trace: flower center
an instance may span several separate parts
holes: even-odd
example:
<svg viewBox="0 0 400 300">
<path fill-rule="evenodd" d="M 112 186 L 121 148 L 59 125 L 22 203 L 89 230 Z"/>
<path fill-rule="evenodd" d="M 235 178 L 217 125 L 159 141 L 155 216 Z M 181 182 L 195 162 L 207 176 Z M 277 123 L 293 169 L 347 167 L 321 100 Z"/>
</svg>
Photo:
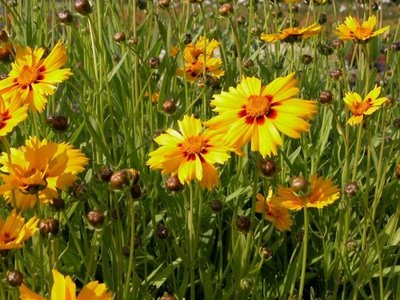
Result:
<svg viewBox="0 0 400 300">
<path fill-rule="evenodd" d="M 38 79 L 40 75 L 40 71 L 36 68 L 31 68 L 28 66 L 24 66 L 23 70 L 17 79 L 18 84 L 25 87 L 28 86 L 33 83 Z"/>
<path fill-rule="evenodd" d="M 369 38 L 371 36 L 372 32 L 373 31 L 369 28 L 366 28 L 360 27 L 356 29 L 355 36 L 357 38 Z"/>
<path fill-rule="evenodd" d="M 194 155 L 203 154 L 206 152 L 207 143 L 206 142 L 202 137 L 198 136 L 193 136 L 188 138 L 181 144 L 181 148 L 185 155 L 189 156 L 190 157 Z"/>
<path fill-rule="evenodd" d="M 5 127 L 7 122 L 6 121 L 10 119 L 11 119 L 11 117 L 7 109 L 5 112 L 0 113 L 0 129 L 1 129 Z"/>
<path fill-rule="evenodd" d="M 246 106 L 246 111 L 248 116 L 255 118 L 267 115 L 271 107 L 270 97 L 266 96 L 253 95 L 248 98 L 248 102 Z"/>
<path fill-rule="evenodd" d="M 366 101 L 358 102 L 354 104 L 351 110 L 354 115 L 362 115 L 372 106 L 371 101 L 371 99 L 367 99 Z"/>
</svg>

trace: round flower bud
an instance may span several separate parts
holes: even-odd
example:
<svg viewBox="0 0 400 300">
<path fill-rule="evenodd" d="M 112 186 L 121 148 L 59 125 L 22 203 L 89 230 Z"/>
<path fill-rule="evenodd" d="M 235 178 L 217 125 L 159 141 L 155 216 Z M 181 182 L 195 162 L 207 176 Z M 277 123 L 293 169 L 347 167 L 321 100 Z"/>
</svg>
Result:
<svg viewBox="0 0 400 300">
<path fill-rule="evenodd" d="M 59 222 L 57 219 L 51 218 L 47 218 L 49 219 L 44 219 L 40 220 L 39 224 L 39 228 L 40 234 L 44 237 L 48 236 L 48 234 L 52 233 L 50 234 L 56 235 L 59 231 Z"/>
<path fill-rule="evenodd" d="M 298 192 L 304 192 L 307 190 L 308 186 L 308 182 L 303 176 L 299 176 L 295 178 L 294 178 L 291 183 L 291 187 L 293 191 Z"/>
<path fill-rule="evenodd" d="M 178 176 L 176 175 L 172 175 L 167 179 L 165 184 L 166 188 L 170 191 L 178 192 L 182 190 L 183 190 L 184 186 L 179 180 Z"/>
<path fill-rule="evenodd" d="M 50 204 L 50 205 L 54 210 L 58 211 L 62 211 L 65 207 L 65 201 L 61 198 L 53 198 Z"/>
<path fill-rule="evenodd" d="M 343 41 L 339 39 L 336 39 L 332 41 L 332 47 L 336 49 L 340 49 L 344 46 L 344 42 Z"/>
<path fill-rule="evenodd" d="M 327 56 L 332 55 L 334 51 L 333 47 L 329 44 L 324 43 L 320 43 L 317 45 L 317 49 L 320 54 Z"/>
<path fill-rule="evenodd" d="M 400 179 L 400 164 L 397 164 L 395 170 L 395 174 L 398 179 Z"/>
<path fill-rule="evenodd" d="M 220 15 L 224 17 L 228 16 L 228 15 L 233 13 L 233 5 L 230 3 L 226 3 L 220 6 L 218 11 Z"/>
<path fill-rule="evenodd" d="M 307 65 L 311 63 L 312 63 L 313 59 L 311 55 L 305 54 L 303 55 L 302 56 L 302 63 L 306 65 Z"/>
<path fill-rule="evenodd" d="M 251 59 L 248 60 L 243 63 L 243 68 L 249 69 L 250 68 L 254 67 L 254 61 Z"/>
<path fill-rule="evenodd" d="M 216 213 L 220 212 L 223 208 L 224 203 L 220 200 L 219 199 L 216 199 L 212 200 L 210 204 L 212 211 Z"/>
<path fill-rule="evenodd" d="M 140 186 L 136 184 L 135 184 L 131 187 L 130 192 L 133 199 L 137 199 L 141 197 L 142 196 L 142 192 Z"/>
<path fill-rule="evenodd" d="M 158 3 L 158 5 L 159 7 L 164 9 L 169 8 L 170 4 L 171 1 L 169 0 L 159 0 Z"/>
<path fill-rule="evenodd" d="M 64 24 L 70 24 L 73 20 L 73 16 L 71 12 L 72 11 L 67 10 L 63 10 L 59 12 L 57 17 L 60 22 Z"/>
<path fill-rule="evenodd" d="M 245 17 L 241 15 L 242 16 L 238 16 L 236 20 L 237 24 L 240 25 L 245 25 L 246 21 L 246 18 Z"/>
<path fill-rule="evenodd" d="M 147 1 L 145 0 L 138 0 L 137 5 L 140 10 L 144 10 L 147 9 Z"/>
<path fill-rule="evenodd" d="M 268 247 L 264 246 L 259 249 L 259 253 L 261 257 L 265 260 L 267 260 L 271 258 L 273 253 L 272 254 L 272 250 Z"/>
<path fill-rule="evenodd" d="M 88 186 L 84 183 L 79 183 L 81 184 L 74 183 L 72 187 L 72 193 L 75 198 L 80 199 L 84 197 L 88 191 Z"/>
<path fill-rule="evenodd" d="M 121 170 L 114 173 L 112 175 L 110 178 L 110 184 L 113 189 L 123 189 L 124 184 L 125 185 L 129 185 L 129 178 L 128 173 L 126 169 L 122 170 Z"/>
<path fill-rule="evenodd" d="M 319 98 L 320 102 L 323 104 L 327 104 L 331 103 L 332 99 L 333 99 L 333 95 L 331 91 L 329 90 L 323 90 L 325 91 L 321 91 Z"/>
<path fill-rule="evenodd" d="M 353 252 L 357 250 L 358 246 L 358 242 L 354 240 L 349 240 L 348 242 L 347 240 L 346 247 L 348 252 Z"/>
<path fill-rule="evenodd" d="M 162 296 L 161 298 L 160 296 L 160 300 L 176 300 L 177 298 L 176 299 L 175 295 L 167 293 L 169 292 L 164 292 Z"/>
<path fill-rule="evenodd" d="M 346 184 L 344 189 L 347 196 L 352 197 L 350 196 L 355 196 L 359 190 L 359 187 L 356 182 L 350 182 Z"/>
<path fill-rule="evenodd" d="M 59 115 L 49 115 L 47 118 L 47 122 L 48 124 L 54 131 L 59 132 L 63 132 L 67 130 L 69 126 L 68 120 L 65 116 Z"/>
<path fill-rule="evenodd" d="M 399 51 L 400 49 L 400 41 L 395 41 L 397 42 L 392 43 L 391 48 L 393 51 Z"/>
<path fill-rule="evenodd" d="M 7 278 L 6 276 L 7 283 L 13 287 L 15 287 L 20 286 L 23 282 L 24 277 L 22 273 L 16 270 L 12 271 L 8 271 L 7 274 Z"/>
<path fill-rule="evenodd" d="M 75 6 L 76 11 L 82 15 L 86 15 L 91 13 L 92 12 L 92 8 L 88 0 L 75 0 L 74 6 Z"/>
<path fill-rule="evenodd" d="M 158 292 L 157 286 L 155 285 L 149 285 L 148 290 L 148 292 L 151 296 L 156 297 Z"/>
<path fill-rule="evenodd" d="M 157 69 L 159 67 L 160 63 L 160 59 L 157 57 L 151 57 L 149 60 L 149 62 L 150 68 L 155 69 Z"/>
<path fill-rule="evenodd" d="M 379 6 L 377 2 L 373 2 L 371 5 L 371 10 L 374 11 L 378 11 L 379 10 Z"/>
<path fill-rule="evenodd" d="M 4 43 L 8 41 L 9 39 L 7 32 L 3 30 L 0 30 L 0 42 L 3 42 Z"/>
<path fill-rule="evenodd" d="M 136 46 L 138 43 L 138 38 L 131 38 L 128 40 L 128 44 L 131 46 Z"/>
<path fill-rule="evenodd" d="M 340 78 L 340 76 L 341 78 L 343 74 L 341 69 L 335 69 L 331 71 L 330 72 L 330 76 L 335 80 L 339 80 Z"/>
<path fill-rule="evenodd" d="M 126 39 L 125 33 L 123 32 L 116 32 L 113 38 L 115 42 L 124 42 Z"/>
<path fill-rule="evenodd" d="M 236 222 L 236 226 L 239 231 L 243 233 L 247 233 L 249 231 L 251 224 L 250 220 L 247 217 L 243 216 L 237 216 Z"/>
<path fill-rule="evenodd" d="M 88 223 L 94 227 L 98 227 L 102 225 L 103 225 L 105 218 L 103 211 L 95 209 L 95 210 L 90 211 L 87 215 Z"/>
<path fill-rule="evenodd" d="M 325 24 L 327 21 L 327 15 L 324 13 L 323 13 L 319 16 L 318 21 L 318 23 L 321 25 Z"/>
<path fill-rule="evenodd" d="M 173 114 L 176 110 L 176 104 L 174 100 L 172 99 L 167 99 L 169 100 L 165 100 L 162 107 L 163 107 L 163 111 L 167 114 Z"/>
<path fill-rule="evenodd" d="M 262 174 L 267 177 L 271 177 L 275 175 L 277 169 L 276 167 L 276 163 L 271 159 L 265 159 L 267 160 L 263 160 L 260 165 L 260 169 Z"/>
<path fill-rule="evenodd" d="M 107 167 L 105 167 L 100 170 L 99 175 L 100 180 L 101 180 L 105 182 L 109 182 L 114 172 L 109 168 Z"/>
<path fill-rule="evenodd" d="M 130 168 L 126 170 L 128 174 L 129 180 L 133 183 L 131 184 L 135 184 L 139 181 L 140 177 L 140 172 L 138 170 L 131 168 Z"/>
<path fill-rule="evenodd" d="M 183 43 L 186 44 L 186 45 L 191 43 L 192 41 L 192 37 L 190 33 L 186 33 L 183 38 Z"/>
<path fill-rule="evenodd" d="M 166 228 L 164 223 L 159 223 L 157 226 L 156 235 L 159 239 L 164 240 L 168 238 L 170 234 L 168 228 Z"/>
</svg>

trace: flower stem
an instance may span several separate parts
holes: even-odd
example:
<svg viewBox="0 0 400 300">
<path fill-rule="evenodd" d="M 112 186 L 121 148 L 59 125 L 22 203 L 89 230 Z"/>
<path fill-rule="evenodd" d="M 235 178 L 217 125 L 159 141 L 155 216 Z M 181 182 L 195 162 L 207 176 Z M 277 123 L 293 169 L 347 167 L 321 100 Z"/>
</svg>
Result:
<svg viewBox="0 0 400 300">
<path fill-rule="evenodd" d="M 302 260 L 302 266 L 300 284 L 298 298 L 301 299 L 303 298 L 303 294 L 305 279 L 307 260 L 308 236 L 309 220 L 308 210 L 306 206 L 304 206 L 304 234 L 303 239 Z"/>
</svg>

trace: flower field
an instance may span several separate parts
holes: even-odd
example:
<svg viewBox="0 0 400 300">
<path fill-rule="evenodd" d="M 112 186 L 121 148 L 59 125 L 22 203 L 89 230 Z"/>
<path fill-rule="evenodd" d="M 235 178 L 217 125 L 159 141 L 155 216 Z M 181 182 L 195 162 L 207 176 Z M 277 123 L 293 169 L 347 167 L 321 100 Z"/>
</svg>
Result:
<svg viewBox="0 0 400 300">
<path fill-rule="evenodd" d="M 271 0 L 219 1 L 187 0 L 116 0 L 12 1 L 1 0 L 0 9 L 0 299 L 50 300 L 209 299 L 400 299 L 400 93 L 400 1 Z"/>
</svg>

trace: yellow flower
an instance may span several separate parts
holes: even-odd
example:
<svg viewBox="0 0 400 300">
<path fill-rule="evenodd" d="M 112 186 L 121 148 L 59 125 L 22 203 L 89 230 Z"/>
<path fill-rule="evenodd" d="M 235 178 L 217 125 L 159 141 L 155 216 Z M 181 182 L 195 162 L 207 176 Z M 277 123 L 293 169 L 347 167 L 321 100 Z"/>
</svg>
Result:
<svg viewBox="0 0 400 300">
<path fill-rule="evenodd" d="M 282 40 L 282 41 L 291 43 L 299 41 L 302 39 L 306 39 L 312 36 L 317 34 L 322 30 L 322 26 L 319 25 L 315 23 L 305 28 L 296 27 L 292 27 L 288 28 L 282 30 L 281 33 L 271 34 L 267 34 L 263 33 L 261 36 L 261 39 L 269 43 L 278 41 Z"/>
<path fill-rule="evenodd" d="M 381 105 L 389 99 L 386 97 L 378 98 L 381 91 L 381 87 L 375 86 L 373 90 L 362 100 L 360 95 L 354 92 L 350 92 L 346 93 L 344 100 L 346 105 L 353 115 L 347 122 L 353 127 L 363 121 L 364 115 L 370 115 L 374 112 L 379 109 Z"/>
<path fill-rule="evenodd" d="M 69 78 L 72 74 L 69 69 L 59 69 L 66 63 L 67 59 L 66 48 L 62 42 L 58 42 L 47 57 L 43 57 L 45 50 L 42 48 L 36 48 L 33 50 L 27 46 L 27 48 L 17 47 L 16 52 L 16 58 L 8 77 L 0 81 L 0 94 L 7 100 L 14 101 L 14 99 L 20 99 L 23 104 L 28 104 L 32 110 L 42 112 L 47 102 L 47 96 L 55 93 L 57 84 Z"/>
<path fill-rule="evenodd" d="M 0 219 L 0 250 L 10 249 L 14 249 L 23 247 L 23 242 L 32 236 L 36 232 L 39 219 L 35 217 L 31 218 L 25 225 L 25 220 L 19 213 L 18 215 L 14 209 L 11 214 L 10 214 L 5 221 Z"/>
<path fill-rule="evenodd" d="M 20 123 L 27 118 L 27 111 L 28 107 L 27 105 L 21 106 L 18 100 L 10 102 L 6 101 L 0 96 L 0 137 L 5 136 L 10 132 Z"/>
<path fill-rule="evenodd" d="M 295 210 L 299 210 L 305 207 L 321 208 L 330 204 L 336 201 L 340 196 L 340 191 L 337 186 L 333 184 L 332 180 L 326 180 L 321 177 L 317 177 L 316 175 L 312 175 L 310 179 L 309 191 L 303 195 L 297 193 L 291 188 L 287 188 L 283 186 L 279 186 L 277 193 L 277 196 L 272 197 L 271 201 L 274 203 L 278 203 L 288 209 Z"/>
<path fill-rule="evenodd" d="M 54 268 L 52 271 L 54 281 L 51 292 L 51 300 L 112 300 L 112 293 L 107 291 L 107 286 L 103 283 L 101 284 L 97 281 L 93 281 L 84 286 L 80 293 L 76 297 L 76 285 L 72 280 L 70 276 L 64 276 L 56 270 Z M 45 298 L 37 294 L 31 290 L 23 284 L 19 287 L 20 297 L 21 300 L 44 300 Z"/>
<path fill-rule="evenodd" d="M 344 24 L 340 24 L 336 29 L 336 33 L 341 40 L 352 40 L 358 42 L 367 42 L 370 38 L 374 37 L 383 33 L 391 27 L 387 26 L 376 31 L 373 31 L 374 27 L 376 26 L 377 22 L 376 16 L 372 15 L 365 21 L 360 25 L 357 19 L 352 16 L 346 17 Z"/>
<path fill-rule="evenodd" d="M 163 133 L 154 140 L 161 146 L 149 154 L 150 158 L 146 163 L 153 169 L 162 169 L 162 174 L 169 173 L 178 174 L 179 182 L 184 183 L 197 179 L 202 187 L 211 190 L 213 186 L 219 185 L 219 180 L 216 168 L 214 166 L 215 163 L 223 164 L 231 156 L 226 152 L 230 150 L 224 142 L 220 134 L 210 130 L 203 131 L 201 121 L 193 116 L 185 115 L 182 121 L 178 121 L 180 132 L 169 128 L 164 135 Z"/>
<path fill-rule="evenodd" d="M 283 207 L 279 203 L 271 201 L 272 193 L 272 189 L 271 189 L 267 198 L 265 200 L 262 194 L 258 193 L 256 197 L 257 200 L 256 205 L 256 212 L 264 214 L 265 219 L 269 221 L 274 224 L 274 225 L 279 231 L 283 231 L 287 230 L 292 226 L 293 222 L 287 208 Z"/>
<path fill-rule="evenodd" d="M 83 171 L 88 160 L 79 149 L 74 149 L 69 143 L 63 143 L 59 144 L 46 141 L 48 140 L 39 141 L 37 137 L 32 137 L 27 141 L 25 146 L 10 149 L 10 157 L 4 152 L 0 155 L 1 172 L 0 176 L 3 180 L 0 190 L 7 202 L 16 207 L 22 209 L 32 207 L 37 203 L 37 194 L 41 202 L 45 203 L 49 202 L 58 197 L 58 189 L 64 190 L 75 182 L 77 178 L 77 174 Z"/>
<path fill-rule="evenodd" d="M 317 109 L 316 102 L 312 101 L 299 99 L 295 97 L 300 91 L 296 86 L 297 81 L 293 72 L 287 76 L 283 77 L 279 77 L 266 86 L 262 86 L 260 79 L 253 77 L 243 78 L 241 82 L 236 88 L 230 87 L 228 92 L 222 92 L 222 94 L 214 95 L 214 99 L 211 104 L 219 115 L 206 122 L 206 125 L 213 129 L 223 132 L 228 143 L 230 145 L 240 148 L 251 140 L 251 150 L 260 152 L 263 157 L 277 154 L 277 145 L 281 146 L 283 142 L 279 132 L 281 132 L 293 138 L 300 138 L 300 132 L 307 132 L 309 129 L 309 124 L 304 119 L 312 117 L 316 113 Z"/>
<path fill-rule="evenodd" d="M 221 70 L 222 64 L 221 58 L 214 57 L 214 50 L 218 48 L 219 44 L 216 40 L 212 39 L 211 41 L 201 36 L 196 44 L 191 43 L 186 46 L 183 53 L 183 57 L 185 63 L 183 68 L 178 69 L 177 74 L 182 77 L 185 72 L 187 80 L 194 82 L 195 81 L 203 76 L 204 72 L 209 75 L 215 78 L 219 78 L 224 75 L 224 71 Z"/>
</svg>

